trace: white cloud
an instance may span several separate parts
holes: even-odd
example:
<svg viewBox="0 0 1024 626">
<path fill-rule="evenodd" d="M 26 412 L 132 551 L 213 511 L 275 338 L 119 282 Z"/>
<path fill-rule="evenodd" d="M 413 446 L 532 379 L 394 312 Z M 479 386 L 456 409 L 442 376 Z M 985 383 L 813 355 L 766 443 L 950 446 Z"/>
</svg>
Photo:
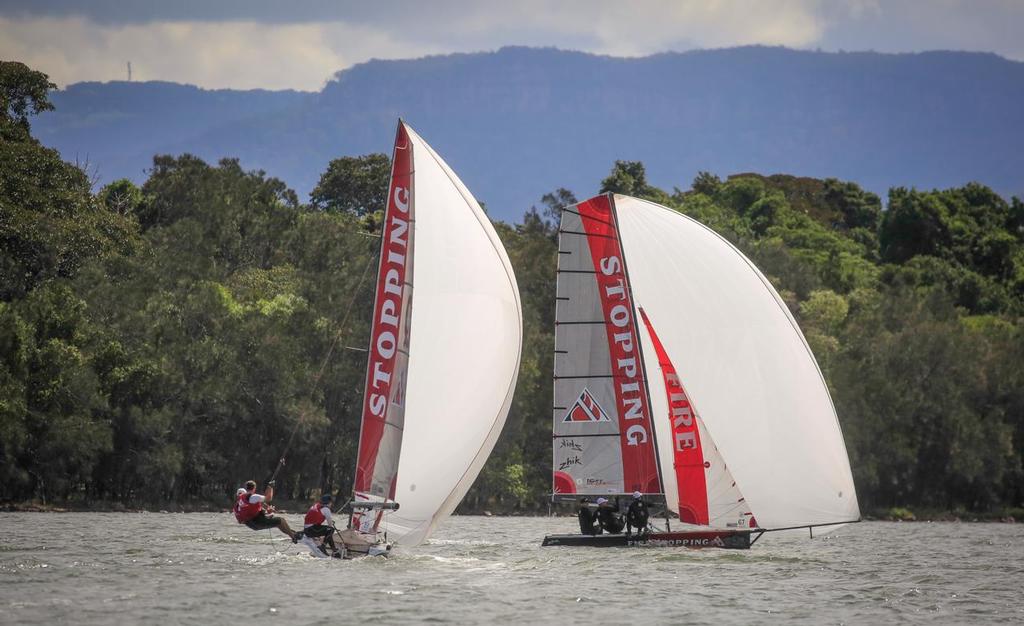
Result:
<svg viewBox="0 0 1024 626">
<path fill-rule="evenodd" d="M 47 73 L 60 85 L 83 80 L 113 80 L 126 78 L 126 62 L 131 61 L 134 80 L 167 80 L 214 88 L 318 89 L 335 71 L 375 56 L 390 58 L 413 57 L 437 51 L 427 46 L 409 46 L 386 33 L 365 27 L 354 27 L 342 23 L 273 25 L 250 22 L 164 22 L 124 25 L 101 25 L 79 18 L 39 18 L 12 20 L 0 18 L 0 58 L 18 60 Z"/>
<path fill-rule="evenodd" d="M 764 4 L 735 0 L 694 1 L 652 0 L 644 3 L 574 0 L 555 3 L 530 0 L 517 3 L 472 4 L 450 3 L 420 5 L 407 11 L 397 11 L 355 24 L 338 21 L 277 24 L 254 21 L 163 21 L 122 24 L 94 22 L 82 17 L 50 17 L 0 18 L 0 57 L 21 60 L 48 73 L 59 84 L 85 80 L 125 79 L 127 61 L 131 61 L 135 80 L 165 80 L 191 83 L 206 87 L 318 89 L 335 71 L 372 58 L 411 58 L 433 53 L 492 50 L 504 45 L 548 45 L 614 55 L 634 56 L 672 49 L 757 43 L 804 46 L 815 42 L 823 29 L 806 2 L 787 0 L 766 8 Z"/>
<path fill-rule="evenodd" d="M 538 2 L 537 11 L 532 13 L 539 25 L 581 37 L 592 36 L 595 41 L 587 51 L 617 55 L 636 56 L 675 48 L 680 41 L 696 47 L 715 47 L 754 44 L 782 45 L 798 47 L 812 44 L 821 36 L 823 29 L 811 8 L 816 3 L 796 0 L 771 3 L 724 0 L 696 2 L 682 2 L 678 0 L 658 0 L 636 4 L 629 2 L 566 2 L 556 4 L 556 12 L 545 12 Z"/>
</svg>

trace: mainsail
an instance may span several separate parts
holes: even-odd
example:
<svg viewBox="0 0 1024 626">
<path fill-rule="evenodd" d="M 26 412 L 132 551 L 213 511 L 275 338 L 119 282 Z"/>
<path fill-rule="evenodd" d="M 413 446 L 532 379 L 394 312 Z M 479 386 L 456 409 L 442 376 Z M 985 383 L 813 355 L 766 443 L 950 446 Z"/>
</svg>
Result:
<svg viewBox="0 0 1024 626">
<path fill-rule="evenodd" d="M 650 388 L 646 410 L 653 423 L 652 455 L 661 452 L 656 464 L 663 481 L 666 504 L 688 523 L 718 527 L 757 527 L 767 529 L 844 523 L 859 520 L 859 510 L 842 434 L 825 382 L 796 322 L 770 283 L 742 253 L 712 230 L 675 211 L 647 201 L 609 193 L 565 209 L 561 221 L 555 366 L 554 484 L 556 493 L 597 493 L 586 482 L 595 478 L 610 483 L 615 491 L 628 491 L 621 458 L 625 451 L 608 444 L 609 435 L 624 424 L 613 382 L 625 382 L 616 367 L 623 355 L 614 353 L 616 331 L 607 313 L 607 297 L 620 283 L 604 283 L 601 271 L 617 253 L 627 305 L 630 325 L 642 314 L 647 332 L 638 334 L 633 324 L 629 338 L 641 360 L 635 376 Z M 563 441 L 571 441 L 577 448 L 570 457 Z M 577 415 L 599 417 L 577 423 Z"/>
<path fill-rule="evenodd" d="M 452 512 L 477 476 L 496 441 L 508 413 L 518 372 L 522 335 L 522 316 L 518 289 L 509 259 L 492 225 L 472 195 L 442 159 L 409 126 L 399 122 L 381 248 L 354 492 L 356 502 L 397 501 L 401 507 L 382 522 L 380 510 L 354 516 L 363 531 L 386 530 L 390 539 L 407 546 L 426 540 L 438 522 Z"/>
<path fill-rule="evenodd" d="M 647 494 L 662 494 L 650 408 L 633 303 L 614 217 L 608 197 L 600 196 L 563 212 L 560 228 L 555 341 L 553 432 L 554 436 L 554 464 L 553 489 L 556 494 L 620 494 L 638 491 Z"/>
</svg>

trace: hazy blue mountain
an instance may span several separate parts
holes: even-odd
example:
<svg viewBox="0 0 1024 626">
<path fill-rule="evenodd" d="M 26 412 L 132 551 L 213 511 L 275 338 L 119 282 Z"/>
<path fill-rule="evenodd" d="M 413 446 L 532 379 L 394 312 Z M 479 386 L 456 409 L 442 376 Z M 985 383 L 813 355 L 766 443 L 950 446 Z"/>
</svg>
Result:
<svg viewBox="0 0 1024 626">
<path fill-rule="evenodd" d="M 140 181 L 153 152 L 191 152 L 208 159 L 237 155 L 246 167 L 264 169 L 307 194 L 332 157 L 390 151 L 396 117 L 403 117 L 438 150 L 494 215 L 513 220 L 547 191 L 565 185 L 582 197 L 594 193 L 616 159 L 643 160 L 654 185 L 686 188 L 699 169 L 724 175 L 747 171 L 849 179 L 883 195 L 889 186 L 946 187 L 977 180 L 1007 195 L 1024 193 L 1024 65 L 991 54 L 951 52 L 903 54 L 805 52 L 780 48 L 746 47 L 624 59 L 548 49 L 505 48 L 493 53 L 460 54 L 402 61 L 372 61 L 341 72 L 318 93 L 210 90 L 165 83 L 76 84 L 55 95 L 56 113 L 43 115 L 35 125 L 40 137 L 72 160 L 87 155 L 104 182 L 125 175 Z"/>
<path fill-rule="evenodd" d="M 156 81 L 148 82 L 115 81 L 107 83 L 88 82 L 73 84 L 51 95 L 56 110 L 45 114 L 33 121 L 33 132 L 43 143 L 58 149 L 66 160 L 88 164 L 90 173 L 98 176 L 102 184 L 124 176 L 138 181 L 145 180 L 144 170 L 150 166 L 154 153 L 188 151 L 215 159 L 227 155 L 246 157 L 239 153 L 210 153 L 204 145 L 203 135 L 214 129 L 286 108 L 308 97 L 308 93 L 293 91 L 239 90 L 206 90 L 190 85 Z"/>
</svg>

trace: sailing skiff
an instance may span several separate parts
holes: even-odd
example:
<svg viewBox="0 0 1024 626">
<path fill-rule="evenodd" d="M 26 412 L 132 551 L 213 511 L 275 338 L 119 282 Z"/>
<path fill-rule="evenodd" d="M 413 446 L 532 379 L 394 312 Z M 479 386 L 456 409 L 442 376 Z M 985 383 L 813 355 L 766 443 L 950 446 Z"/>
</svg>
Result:
<svg viewBox="0 0 1024 626">
<path fill-rule="evenodd" d="M 559 501 L 630 498 L 636 490 L 651 504 L 664 509 L 663 527 L 638 538 L 621 535 L 550 535 L 542 545 L 612 546 L 639 543 L 701 547 L 747 548 L 766 531 L 833 526 L 859 521 L 860 513 L 842 433 L 825 381 L 799 327 L 773 286 L 748 258 L 721 236 L 693 219 L 653 202 L 608 193 L 563 209 L 560 226 L 555 341 L 553 432 L 553 499 Z"/>
<path fill-rule="evenodd" d="M 344 543 L 348 556 L 387 553 L 393 544 L 412 547 L 424 541 L 455 508 L 477 476 L 497 440 L 508 413 L 518 373 L 522 338 L 522 314 L 518 288 L 508 256 L 487 216 L 467 188 L 435 151 L 410 127 L 399 120 L 382 235 L 349 528 L 336 534 L 336 543 Z"/>
</svg>

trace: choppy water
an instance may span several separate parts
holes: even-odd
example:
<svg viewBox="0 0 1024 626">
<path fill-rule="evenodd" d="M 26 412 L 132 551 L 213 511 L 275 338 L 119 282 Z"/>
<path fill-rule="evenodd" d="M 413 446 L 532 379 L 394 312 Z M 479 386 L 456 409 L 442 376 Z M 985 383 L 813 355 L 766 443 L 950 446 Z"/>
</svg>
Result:
<svg viewBox="0 0 1024 626">
<path fill-rule="evenodd" d="M 933 523 L 929 524 L 863 523 L 811 541 L 804 535 L 767 534 L 750 551 L 698 550 L 683 548 L 539 548 L 545 533 L 573 531 L 573 519 L 456 517 L 448 520 L 429 543 L 392 557 L 344 561 L 316 560 L 304 555 L 282 536 L 246 530 L 226 514 L 66 514 L 0 513 L 0 622 L 25 624 L 192 623 L 232 624 L 273 622 L 278 624 L 450 622 L 465 623 L 689 623 L 693 624 L 810 623 L 1024 623 L 1024 525 Z"/>
</svg>

